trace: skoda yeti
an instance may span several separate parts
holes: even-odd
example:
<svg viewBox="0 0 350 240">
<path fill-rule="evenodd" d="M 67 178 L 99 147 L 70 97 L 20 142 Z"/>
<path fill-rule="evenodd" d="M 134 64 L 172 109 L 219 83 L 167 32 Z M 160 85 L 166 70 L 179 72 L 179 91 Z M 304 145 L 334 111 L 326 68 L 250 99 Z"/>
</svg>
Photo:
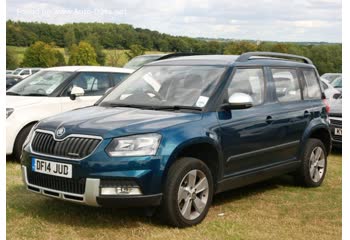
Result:
<svg viewBox="0 0 350 240">
<path fill-rule="evenodd" d="M 21 158 L 24 183 L 28 190 L 51 197 L 93 206 L 134 207 L 149 207 L 159 210 L 169 224 L 179 227 L 185 227 L 200 223 L 205 218 L 215 194 L 283 174 L 292 174 L 300 185 L 307 187 L 319 187 L 326 176 L 327 160 L 331 147 L 328 113 L 329 109 L 320 82 L 317 70 L 309 59 L 300 56 L 265 52 L 251 52 L 239 56 L 227 55 L 203 55 L 181 57 L 149 63 L 132 74 L 116 88 L 107 94 L 94 105 L 44 119 L 34 126 L 24 144 Z"/>
</svg>

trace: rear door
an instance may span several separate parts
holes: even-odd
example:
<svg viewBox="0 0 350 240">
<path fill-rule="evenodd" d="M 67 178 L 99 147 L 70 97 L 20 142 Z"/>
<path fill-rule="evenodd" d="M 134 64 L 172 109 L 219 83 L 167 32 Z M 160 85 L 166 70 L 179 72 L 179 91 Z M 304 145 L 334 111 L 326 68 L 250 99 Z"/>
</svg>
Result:
<svg viewBox="0 0 350 240">
<path fill-rule="evenodd" d="M 272 80 L 275 102 L 271 105 L 270 114 L 272 119 L 275 132 L 274 137 L 279 143 L 274 148 L 274 154 L 275 162 L 283 162 L 296 160 L 299 143 L 306 127 L 310 119 L 310 111 L 303 100 L 302 87 L 302 77 L 300 71 L 296 68 L 280 67 L 270 67 L 270 79 Z"/>
</svg>

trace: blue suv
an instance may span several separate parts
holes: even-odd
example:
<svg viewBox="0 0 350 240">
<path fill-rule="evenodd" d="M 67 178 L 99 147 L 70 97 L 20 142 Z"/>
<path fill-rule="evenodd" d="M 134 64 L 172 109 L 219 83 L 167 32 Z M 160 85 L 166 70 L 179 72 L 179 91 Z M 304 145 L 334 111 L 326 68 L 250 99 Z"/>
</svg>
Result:
<svg viewBox="0 0 350 240">
<path fill-rule="evenodd" d="M 32 130 L 24 144 L 21 158 L 24 183 L 28 190 L 51 197 L 93 206 L 134 207 L 159 207 L 160 212 L 171 225 L 185 227 L 200 223 L 206 216 L 214 194 L 283 174 L 293 174 L 298 182 L 307 187 L 317 187 L 323 182 L 326 173 L 327 157 L 331 149 L 331 140 L 327 105 L 316 68 L 308 58 L 293 55 L 263 52 L 253 52 L 240 55 L 203 55 L 180 57 L 150 63 L 139 69 L 92 106 L 60 114 L 40 121 Z"/>
</svg>

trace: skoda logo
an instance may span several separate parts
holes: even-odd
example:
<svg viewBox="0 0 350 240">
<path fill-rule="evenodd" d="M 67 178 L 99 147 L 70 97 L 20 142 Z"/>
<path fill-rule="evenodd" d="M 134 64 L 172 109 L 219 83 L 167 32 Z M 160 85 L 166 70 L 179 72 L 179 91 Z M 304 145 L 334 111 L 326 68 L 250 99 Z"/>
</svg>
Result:
<svg viewBox="0 0 350 240">
<path fill-rule="evenodd" d="M 63 135 L 64 135 L 65 132 L 65 128 L 63 127 L 61 127 L 56 130 L 56 135 L 59 137 Z"/>
</svg>

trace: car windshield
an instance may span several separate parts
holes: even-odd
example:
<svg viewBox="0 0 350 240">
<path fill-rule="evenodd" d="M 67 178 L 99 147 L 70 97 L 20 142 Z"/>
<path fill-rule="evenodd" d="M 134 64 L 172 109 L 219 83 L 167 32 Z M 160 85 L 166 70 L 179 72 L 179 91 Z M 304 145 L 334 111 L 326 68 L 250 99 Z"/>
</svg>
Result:
<svg viewBox="0 0 350 240">
<path fill-rule="evenodd" d="M 46 96 L 50 94 L 62 83 L 69 77 L 73 74 L 73 72 L 53 71 L 41 71 L 37 73 L 28 77 L 7 91 L 7 95 L 14 95 L 31 96 L 29 95 L 36 96 Z"/>
<path fill-rule="evenodd" d="M 338 78 L 333 81 L 332 81 L 331 85 L 336 88 L 342 88 L 342 77 L 340 77 Z"/>
<path fill-rule="evenodd" d="M 159 107 L 184 107 L 201 109 L 206 105 L 226 67 L 212 66 L 146 66 L 137 71 L 123 82 L 107 96 L 103 100 L 100 104 L 103 106 L 139 106 L 156 108 Z"/>
<path fill-rule="evenodd" d="M 15 75 L 19 75 L 19 73 L 23 70 L 20 68 L 17 69 L 11 74 Z"/>
<path fill-rule="evenodd" d="M 124 68 L 136 69 L 148 63 L 156 60 L 162 56 L 159 55 L 151 55 L 147 56 L 142 56 L 136 57 L 132 59 L 127 63 L 124 66 Z"/>
</svg>

